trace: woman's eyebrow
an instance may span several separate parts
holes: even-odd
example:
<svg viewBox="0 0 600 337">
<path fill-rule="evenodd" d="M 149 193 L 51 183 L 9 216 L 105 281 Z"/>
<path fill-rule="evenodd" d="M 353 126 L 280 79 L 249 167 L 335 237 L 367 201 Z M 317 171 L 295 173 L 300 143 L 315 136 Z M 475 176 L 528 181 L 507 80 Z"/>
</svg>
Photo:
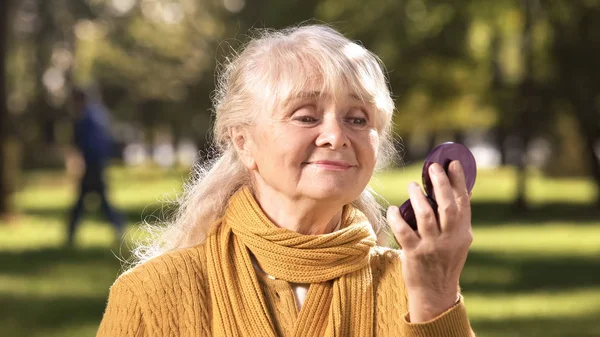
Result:
<svg viewBox="0 0 600 337">
<path fill-rule="evenodd" d="M 348 95 L 353 101 L 359 102 L 362 104 L 366 105 L 370 105 L 371 103 L 369 99 L 369 98 L 366 97 L 355 93 L 352 93 Z"/>
<path fill-rule="evenodd" d="M 325 95 L 320 91 L 302 91 L 289 96 L 284 100 L 283 105 L 286 106 L 292 102 L 293 101 L 298 99 L 311 98 L 321 97 Z"/>
<path fill-rule="evenodd" d="M 313 98 L 318 98 L 327 97 L 331 96 L 320 91 L 303 91 L 295 94 L 291 95 L 284 100 L 283 105 L 283 106 L 287 106 L 289 104 L 293 101 L 298 99 Z M 364 103 L 364 99 L 363 99 L 358 95 L 354 93 L 350 93 L 349 95 L 348 93 L 348 98 L 353 99 L 351 100 L 362 102 Z"/>
</svg>

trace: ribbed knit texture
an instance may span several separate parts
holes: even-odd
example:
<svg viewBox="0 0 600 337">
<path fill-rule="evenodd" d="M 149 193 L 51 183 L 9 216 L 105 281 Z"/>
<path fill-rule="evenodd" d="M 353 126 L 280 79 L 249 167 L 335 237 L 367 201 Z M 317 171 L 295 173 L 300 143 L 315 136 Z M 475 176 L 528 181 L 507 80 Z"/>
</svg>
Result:
<svg viewBox="0 0 600 337">
<path fill-rule="evenodd" d="M 326 235 L 306 236 L 275 227 L 264 215 L 248 191 L 244 190 L 233 199 L 224 217 L 203 245 L 167 253 L 122 275 L 111 288 L 108 305 L 97 336 L 150 336 L 154 337 L 173 336 L 312 336 L 348 336 L 469 337 L 473 336 L 462 301 L 432 321 L 413 325 L 407 321 L 407 298 L 402 276 L 400 251 L 373 246 L 373 237 L 369 227 L 365 227 L 359 212 L 349 207 L 345 208 L 342 230 Z M 288 282 L 312 284 L 300 312 L 295 304 L 293 292 Z M 273 280 L 255 271 L 248 252 L 253 254 L 265 272 L 278 278 Z M 310 255 L 301 252 L 316 252 Z"/>
<path fill-rule="evenodd" d="M 372 277 L 369 261 L 369 252 L 376 242 L 376 237 L 365 217 L 350 206 L 344 208 L 341 230 L 325 235 L 303 235 L 291 230 L 277 227 L 265 216 L 248 187 L 244 187 L 231 198 L 226 213 L 216 231 L 207 237 L 207 271 L 213 306 L 214 336 L 230 337 L 251 335 L 276 336 L 276 331 L 262 293 L 249 252 L 253 254 L 264 271 L 268 274 L 288 282 L 301 283 L 311 283 L 307 296 L 296 323 L 293 336 L 320 336 L 327 330 L 326 336 L 372 336 L 373 318 L 373 300 Z"/>
</svg>

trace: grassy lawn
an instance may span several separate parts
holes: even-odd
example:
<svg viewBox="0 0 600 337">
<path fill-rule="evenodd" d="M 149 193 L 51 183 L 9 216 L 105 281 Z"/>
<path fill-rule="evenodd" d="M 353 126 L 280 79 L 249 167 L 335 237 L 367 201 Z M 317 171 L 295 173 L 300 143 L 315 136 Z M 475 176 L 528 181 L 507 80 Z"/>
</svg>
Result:
<svg viewBox="0 0 600 337">
<path fill-rule="evenodd" d="M 527 215 L 515 215 L 508 203 L 514 195 L 514 172 L 509 169 L 480 171 L 473 197 L 473 221 L 475 240 L 461 281 L 472 324 L 478 335 L 484 337 L 517 336 L 571 337 L 600 336 L 600 212 L 586 205 L 595 196 L 592 182 L 583 179 L 555 180 L 533 174 L 528 186 L 532 208 Z M 71 250 L 62 248 L 67 210 L 74 197 L 75 184 L 60 172 L 41 172 L 26 175 L 26 187 L 16 196 L 20 215 L 11 224 L 0 224 L 0 337 L 94 336 L 104 308 L 109 287 L 121 269 L 119 258 L 127 258 L 129 243 L 115 244 L 111 227 L 96 216 L 86 217 L 77 235 L 78 246 Z M 127 215 L 132 232 L 142 220 L 154 220 L 166 211 L 163 201 L 173 200 L 174 192 L 179 191 L 187 173 L 144 169 L 117 169 L 110 171 L 113 202 Z M 398 204 L 406 199 L 406 186 L 409 180 L 420 180 L 419 166 L 410 166 L 405 169 L 381 173 L 371 185 L 393 203 Z"/>
</svg>

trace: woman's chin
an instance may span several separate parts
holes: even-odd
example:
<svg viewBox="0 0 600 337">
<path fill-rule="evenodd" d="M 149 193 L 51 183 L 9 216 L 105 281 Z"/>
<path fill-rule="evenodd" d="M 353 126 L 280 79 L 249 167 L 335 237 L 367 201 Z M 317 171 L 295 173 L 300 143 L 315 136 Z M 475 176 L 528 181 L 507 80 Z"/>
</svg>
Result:
<svg viewBox="0 0 600 337">
<path fill-rule="evenodd" d="M 350 202 L 357 199 L 360 194 L 362 189 L 357 188 L 355 184 L 347 186 L 336 184 L 321 184 L 323 185 L 313 186 L 309 189 L 308 194 L 314 199 L 325 201 L 339 201 L 342 205 Z"/>
</svg>

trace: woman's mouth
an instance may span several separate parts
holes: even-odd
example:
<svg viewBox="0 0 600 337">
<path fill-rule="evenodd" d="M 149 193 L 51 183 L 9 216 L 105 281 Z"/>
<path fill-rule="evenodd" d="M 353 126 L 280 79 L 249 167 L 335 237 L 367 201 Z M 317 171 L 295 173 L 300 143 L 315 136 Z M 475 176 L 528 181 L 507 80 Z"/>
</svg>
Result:
<svg viewBox="0 0 600 337">
<path fill-rule="evenodd" d="M 318 160 L 320 161 L 315 161 L 307 162 L 307 164 L 320 169 L 332 171 L 346 171 L 353 167 L 354 166 L 344 161 Z"/>
</svg>

